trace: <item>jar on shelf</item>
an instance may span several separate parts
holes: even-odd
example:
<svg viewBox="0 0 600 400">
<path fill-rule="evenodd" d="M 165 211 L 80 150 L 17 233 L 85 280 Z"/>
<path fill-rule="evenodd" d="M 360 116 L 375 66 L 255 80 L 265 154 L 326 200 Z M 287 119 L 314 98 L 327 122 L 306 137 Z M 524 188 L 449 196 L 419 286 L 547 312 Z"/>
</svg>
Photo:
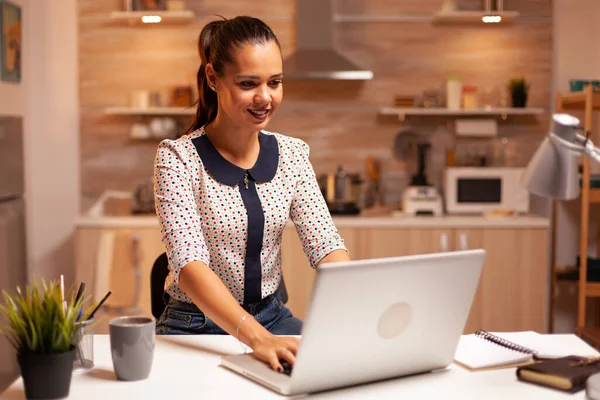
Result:
<svg viewBox="0 0 600 400">
<path fill-rule="evenodd" d="M 446 81 L 446 105 L 448 109 L 457 110 L 461 108 L 461 102 L 462 82 L 459 78 L 453 77 L 449 77 Z"/>
<path fill-rule="evenodd" d="M 465 109 L 475 109 L 478 107 L 477 90 L 477 86 L 471 85 L 465 85 L 462 87 L 463 107 Z"/>
</svg>

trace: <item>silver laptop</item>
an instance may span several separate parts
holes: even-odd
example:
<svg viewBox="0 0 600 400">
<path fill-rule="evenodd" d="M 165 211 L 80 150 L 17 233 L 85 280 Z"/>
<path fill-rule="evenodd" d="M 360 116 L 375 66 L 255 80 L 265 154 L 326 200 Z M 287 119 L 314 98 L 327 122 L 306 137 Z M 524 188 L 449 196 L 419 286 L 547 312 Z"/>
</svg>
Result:
<svg viewBox="0 0 600 400">
<path fill-rule="evenodd" d="M 256 359 L 250 354 L 229 355 L 222 358 L 222 365 L 283 395 L 304 394 L 431 371 L 447 367 L 452 362 L 459 339 L 466 323 L 484 262 L 485 249 L 354 261 L 325 264 L 319 268 L 295 363 L 290 375 L 274 371 L 266 364 Z"/>
</svg>

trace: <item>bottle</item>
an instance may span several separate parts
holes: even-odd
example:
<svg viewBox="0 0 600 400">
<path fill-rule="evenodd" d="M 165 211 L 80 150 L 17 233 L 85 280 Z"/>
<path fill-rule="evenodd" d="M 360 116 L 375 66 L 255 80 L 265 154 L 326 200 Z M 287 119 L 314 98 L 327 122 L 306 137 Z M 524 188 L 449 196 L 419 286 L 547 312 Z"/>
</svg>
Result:
<svg viewBox="0 0 600 400">
<path fill-rule="evenodd" d="M 337 206 L 343 206 L 345 199 L 344 200 L 345 194 L 346 174 L 343 169 L 341 165 L 339 165 L 335 177 L 335 194 L 334 201 Z"/>
<path fill-rule="evenodd" d="M 463 109 L 475 109 L 478 107 L 477 94 L 477 86 L 471 85 L 463 85 Z"/>
<path fill-rule="evenodd" d="M 455 165 L 455 149 L 453 146 L 449 146 L 446 150 L 446 165 L 447 167 L 451 167 Z"/>
<path fill-rule="evenodd" d="M 462 84 L 461 79 L 454 77 L 448 77 L 446 83 L 446 103 L 448 109 L 456 110 L 461 108 Z"/>
</svg>

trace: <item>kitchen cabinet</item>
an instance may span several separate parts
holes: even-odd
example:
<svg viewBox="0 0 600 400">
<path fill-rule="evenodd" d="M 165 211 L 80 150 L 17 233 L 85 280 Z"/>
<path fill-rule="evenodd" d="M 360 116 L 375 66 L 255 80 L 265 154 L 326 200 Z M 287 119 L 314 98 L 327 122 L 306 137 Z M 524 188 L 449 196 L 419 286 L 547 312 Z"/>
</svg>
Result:
<svg viewBox="0 0 600 400">
<path fill-rule="evenodd" d="M 353 259 L 389 257 L 482 248 L 488 252 L 478 287 L 464 332 L 471 333 L 478 329 L 493 331 L 509 331 L 534 330 L 542 333 L 547 331 L 547 310 L 548 300 L 547 285 L 549 278 L 547 264 L 547 228 L 487 228 L 483 227 L 471 228 L 344 228 L 340 230 Z M 306 260 L 293 226 L 285 229 L 282 250 L 282 262 L 286 286 L 290 295 L 288 306 L 297 317 L 305 319 L 315 275 Z"/>
<path fill-rule="evenodd" d="M 108 333 L 108 323 L 112 318 L 125 315 L 142 315 L 151 316 L 150 289 L 150 275 L 153 264 L 156 259 L 164 250 L 158 228 L 150 227 L 144 228 L 120 227 L 118 228 L 78 228 L 76 234 L 76 267 L 75 276 L 76 282 L 85 282 L 87 298 L 90 303 L 99 301 L 109 290 L 113 292 L 100 311 L 96 315 L 97 320 L 94 329 L 96 333 Z"/>
<path fill-rule="evenodd" d="M 438 252 L 449 251 L 452 239 L 452 230 L 447 228 L 442 229 L 434 228 L 394 228 L 390 229 L 380 228 L 371 228 L 362 232 L 364 246 L 362 254 L 364 258 L 376 258 L 424 254 Z"/>
<path fill-rule="evenodd" d="M 465 330 L 471 332 L 481 328 L 490 331 L 507 331 L 534 330 L 542 333 L 548 331 L 548 288 L 549 276 L 547 252 L 547 231 L 543 229 L 482 229 L 462 230 L 455 231 L 456 250 L 484 248 L 487 254 L 479 285 Z"/>
</svg>

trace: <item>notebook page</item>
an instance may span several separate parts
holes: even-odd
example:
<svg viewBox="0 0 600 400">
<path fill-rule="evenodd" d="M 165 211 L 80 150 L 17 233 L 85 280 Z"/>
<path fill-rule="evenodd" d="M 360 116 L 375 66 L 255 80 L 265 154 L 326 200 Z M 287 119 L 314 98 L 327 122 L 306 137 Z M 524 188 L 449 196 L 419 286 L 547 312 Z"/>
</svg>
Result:
<svg viewBox="0 0 600 400">
<path fill-rule="evenodd" d="M 557 358 L 572 355 L 584 357 L 596 357 L 600 356 L 600 353 L 574 334 L 548 334 L 544 335 L 540 335 L 540 339 L 535 349 L 540 357 Z"/>
<path fill-rule="evenodd" d="M 522 353 L 508 349 L 493 343 L 487 341 L 472 334 L 461 336 L 455 355 L 454 360 L 470 369 L 480 369 L 529 362 L 534 359 L 531 355 Z M 508 337 L 504 337 L 509 341 Z"/>
<path fill-rule="evenodd" d="M 574 334 L 539 334 L 533 331 L 525 331 L 523 332 L 490 332 L 491 334 L 510 341 L 521 346 L 534 350 L 539 357 L 552 358 L 558 358 L 571 355 L 587 357 L 596 357 L 600 355 L 597 351 Z"/>
</svg>

